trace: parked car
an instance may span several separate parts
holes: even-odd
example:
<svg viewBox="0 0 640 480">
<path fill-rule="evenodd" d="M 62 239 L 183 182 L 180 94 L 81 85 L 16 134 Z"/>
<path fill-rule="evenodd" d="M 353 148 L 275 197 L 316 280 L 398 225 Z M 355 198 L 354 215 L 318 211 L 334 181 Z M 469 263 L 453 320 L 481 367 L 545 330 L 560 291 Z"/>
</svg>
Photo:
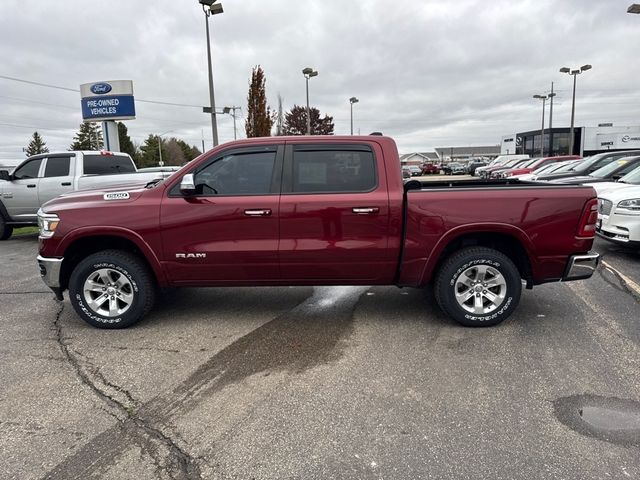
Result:
<svg viewBox="0 0 640 480">
<path fill-rule="evenodd" d="M 488 165 L 488 162 L 484 160 L 473 160 L 467 164 L 467 171 L 466 173 L 470 175 L 475 175 L 475 172 L 477 168 L 483 167 Z"/>
<path fill-rule="evenodd" d="M 421 176 L 422 174 L 422 170 L 419 166 L 415 165 L 409 165 L 408 168 L 410 172 L 412 177 L 415 176 Z"/>
<path fill-rule="evenodd" d="M 504 171 L 500 174 L 503 178 L 530 173 L 540 168 L 550 164 L 556 164 L 564 161 L 581 159 L 583 157 L 577 156 L 557 156 L 553 157 L 549 157 L 535 158 L 528 162 L 519 166 Z"/>
<path fill-rule="evenodd" d="M 183 167 L 179 166 L 163 166 L 161 167 L 146 167 L 138 169 L 138 172 L 159 172 L 172 174 L 173 172 L 177 171 L 181 168 Z"/>
<path fill-rule="evenodd" d="M 466 174 L 466 165 L 462 163 L 456 162 L 452 162 L 445 165 L 442 169 L 445 175 L 455 175 L 459 174 L 463 175 Z"/>
<path fill-rule="evenodd" d="M 640 186 L 640 166 L 637 166 L 636 168 L 618 180 L 614 181 L 587 183 L 584 185 L 592 186 L 598 195 L 602 193 L 636 186 Z"/>
<path fill-rule="evenodd" d="M 491 326 L 505 320 L 518 305 L 523 280 L 528 288 L 543 283 L 591 277 L 599 256 L 589 252 L 594 241 L 597 203 L 592 187 L 529 183 L 522 186 L 504 181 L 466 181 L 402 182 L 396 143 L 390 138 L 382 136 L 256 137 L 223 144 L 201 156 L 167 179 L 141 187 L 103 189 L 70 193 L 46 203 L 39 212 L 40 238 L 38 262 L 42 278 L 60 300 L 67 289 L 74 311 L 91 326 L 120 329 L 136 323 L 152 308 L 158 287 L 177 287 L 279 285 L 394 285 L 433 289 L 441 309 L 464 326 Z M 261 171 L 260 175 L 245 176 L 245 171 Z"/>
<path fill-rule="evenodd" d="M 588 157 L 584 159 L 569 169 L 565 170 L 538 176 L 536 180 L 539 181 L 549 181 L 578 176 L 585 176 L 620 158 L 633 155 L 640 155 L 640 150 L 634 150 L 636 151 L 616 152 L 611 152 L 603 153 Z"/>
<path fill-rule="evenodd" d="M 403 181 L 404 180 L 412 178 L 411 177 L 411 173 L 409 169 L 404 167 L 401 169 Z"/>
<path fill-rule="evenodd" d="M 485 177 L 485 171 L 493 167 L 501 166 L 513 161 L 525 159 L 529 158 L 529 155 L 523 154 L 516 155 L 501 155 L 497 157 L 493 160 L 486 166 L 482 167 L 477 167 L 474 173 L 476 176 Z"/>
<path fill-rule="evenodd" d="M 483 172 L 484 174 L 484 178 L 500 178 L 501 173 L 507 170 L 514 168 L 518 168 L 532 162 L 534 159 L 525 158 L 527 159 L 517 159 L 506 163 L 506 164 L 492 168 Z"/>
<path fill-rule="evenodd" d="M 595 183 L 602 182 L 617 181 L 640 165 L 640 156 L 635 156 L 633 157 L 625 157 L 615 160 L 601 168 L 585 176 L 578 176 L 559 179 L 552 181 L 557 183 L 572 184 Z"/>
<path fill-rule="evenodd" d="M 422 170 L 422 175 L 439 174 L 440 172 L 440 166 L 430 162 L 425 162 L 427 163 L 423 163 L 421 168 Z"/>
<path fill-rule="evenodd" d="M 599 236 L 604 239 L 618 244 L 636 247 L 640 247 L 640 187 L 636 186 L 609 191 L 599 194 L 598 201 L 598 218 L 596 227 L 596 231 Z"/>
<path fill-rule="evenodd" d="M 510 178 L 521 180 L 531 181 L 535 181 L 537 175 L 541 175 L 546 173 L 550 173 L 555 171 L 559 171 L 564 168 L 565 169 L 571 168 L 574 165 L 581 161 L 581 159 L 577 160 L 572 160 L 555 163 L 548 164 L 544 166 L 539 168 L 528 174 L 513 175 Z"/>
<path fill-rule="evenodd" d="M 100 151 L 68 151 L 64 152 L 53 152 L 29 157 L 11 173 L 6 170 L 0 170 L 0 240 L 9 239 L 15 226 L 37 225 L 37 212 L 41 205 L 59 195 L 82 189 L 136 183 L 141 184 L 170 175 L 159 172 L 138 173 L 135 165 L 130 156 L 124 153 Z"/>
</svg>

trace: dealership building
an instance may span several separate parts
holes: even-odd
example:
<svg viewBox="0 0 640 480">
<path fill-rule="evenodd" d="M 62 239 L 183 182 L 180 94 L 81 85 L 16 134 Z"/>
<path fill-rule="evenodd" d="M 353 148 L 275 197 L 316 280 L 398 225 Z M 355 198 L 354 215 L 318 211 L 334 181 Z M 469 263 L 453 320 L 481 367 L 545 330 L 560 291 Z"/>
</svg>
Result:
<svg viewBox="0 0 640 480">
<path fill-rule="evenodd" d="M 596 127 L 574 127 L 574 151 L 570 154 L 586 156 L 609 151 L 618 151 L 640 149 L 640 126 L 615 126 L 611 124 L 601 124 Z M 517 133 L 502 137 L 501 144 L 501 154 L 528 154 L 532 157 L 540 156 L 541 132 L 539 128 L 538 130 Z M 544 129 L 544 156 L 569 155 L 570 128 Z"/>
</svg>

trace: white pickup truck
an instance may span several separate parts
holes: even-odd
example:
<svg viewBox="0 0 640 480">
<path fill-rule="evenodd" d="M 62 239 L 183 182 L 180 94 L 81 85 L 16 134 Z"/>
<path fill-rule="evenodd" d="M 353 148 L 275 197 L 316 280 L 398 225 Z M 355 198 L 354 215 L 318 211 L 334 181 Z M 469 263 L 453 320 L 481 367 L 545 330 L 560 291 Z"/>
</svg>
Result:
<svg viewBox="0 0 640 480">
<path fill-rule="evenodd" d="M 58 196 L 72 191 L 144 183 L 169 176 L 174 172 L 139 172 L 130 156 L 124 153 L 103 151 L 69 151 L 65 152 L 49 153 L 29 157 L 11 173 L 7 170 L 0 170 L 0 240 L 9 239 L 15 226 L 37 225 L 37 212 L 41 205 Z"/>
</svg>

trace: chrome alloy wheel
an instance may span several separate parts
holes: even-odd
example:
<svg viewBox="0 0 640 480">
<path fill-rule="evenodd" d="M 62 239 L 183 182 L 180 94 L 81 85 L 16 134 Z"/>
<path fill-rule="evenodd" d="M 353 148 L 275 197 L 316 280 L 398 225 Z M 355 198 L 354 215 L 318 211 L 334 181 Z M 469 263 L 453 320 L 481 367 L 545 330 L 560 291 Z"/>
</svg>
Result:
<svg viewBox="0 0 640 480">
<path fill-rule="evenodd" d="M 100 315 L 106 317 L 116 317 L 126 312 L 132 305 L 134 298 L 134 291 L 131 282 L 126 277 L 116 270 L 108 268 L 104 268 L 95 271 L 89 275 L 84 283 L 83 290 L 84 301 L 91 310 Z"/>
<path fill-rule="evenodd" d="M 455 297 L 459 305 L 467 312 L 480 315 L 490 313 L 497 309 L 504 301 L 507 291 L 507 287 L 505 279 L 501 273 L 495 268 L 485 265 L 478 265 L 465 269 L 455 281 Z"/>
</svg>

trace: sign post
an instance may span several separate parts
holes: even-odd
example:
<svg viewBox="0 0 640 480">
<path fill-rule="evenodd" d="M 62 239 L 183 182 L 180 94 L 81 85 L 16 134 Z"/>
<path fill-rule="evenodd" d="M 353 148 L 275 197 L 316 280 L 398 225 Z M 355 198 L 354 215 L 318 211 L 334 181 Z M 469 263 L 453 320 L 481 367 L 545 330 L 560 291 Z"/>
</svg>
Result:
<svg viewBox="0 0 640 480">
<path fill-rule="evenodd" d="M 103 135 L 106 149 L 112 151 L 120 151 L 118 130 L 115 121 L 135 119 L 135 105 L 133 93 L 133 84 L 131 80 L 115 80 L 81 84 L 80 89 L 83 121 L 88 122 L 102 121 Z"/>
</svg>

